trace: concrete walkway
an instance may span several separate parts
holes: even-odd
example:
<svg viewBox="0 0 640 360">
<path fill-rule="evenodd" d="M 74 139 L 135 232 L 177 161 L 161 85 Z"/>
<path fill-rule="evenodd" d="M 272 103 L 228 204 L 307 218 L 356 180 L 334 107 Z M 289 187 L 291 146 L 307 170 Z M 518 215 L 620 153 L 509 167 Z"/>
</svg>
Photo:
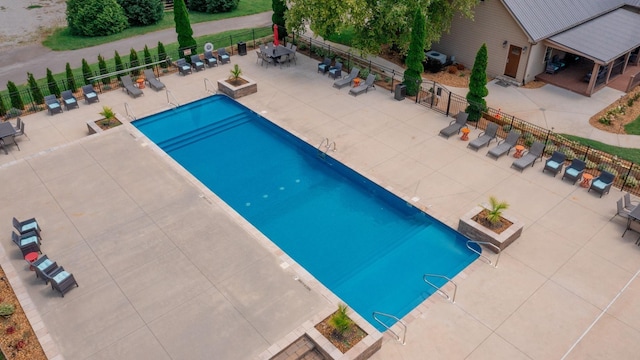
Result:
<svg viewBox="0 0 640 360">
<path fill-rule="evenodd" d="M 99 135 L 87 136 L 85 121 L 96 119 L 103 104 L 123 114 L 127 102 L 139 118 L 168 108 L 165 93 L 144 89 L 145 96 L 133 100 L 120 90 L 101 95 L 101 103 L 51 116 L 43 112 L 24 117 L 30 139 L 20 138 L 21 152 L 11 146 L 8 157 L 0 153 L 0 195 L 8 205 L 1 209 L 0 231 L 8 235 L 0 242 L 0 262 L 14 284 L 22 284 L 27 313 L 38 318 L 38 333 L 52 359 L 256 359 L 278 351 L 303 323 L 336 306 L 338 299 L 154 145 L 129 124 Z M 455 305 L 435 294 L 407 316 L 407 346 L 385 334 L 382 350 L 373 357 L 380 360 L 449 359 L 635 359 L 640 351 L 640 280 L 640 248 L 634 245 L 638 234 L 629 231 L 623 239 L 624 218 L 612 218 L 620 192 L 615 190 L 601 198 L 587 190 L 541 172 L 542 163 L 521 173 L 510 168 L 511 156 L 495 160 L 485 156 L 486 150 L 472 151 L 457 137 L 445 139 L 436 135 L 451 119 L 408 101 L 395 101 L 391 93 L 380 89 L 355 97 L 332 87 L 332 80 L 316 72 L 316 61 L 300 55 L 297 66 L 261 68 L 252 51 L 246 57 L 232 56 L 246 76 L 258 81 L 258 93 L 244 98 L 240 102 L 316 146 L 325 136 L 336 142 L 338 151 L 331 155 L 454 228 L 462 214 L 492 195 L 511 204 L 508 213 L 526 223 L 522 237 L 503 252 L 497 269 L 478 259 L 454 279 L 459 288 Z M 37 217 L 44 227 L 42 251 L 74 274 L 81 285 L 61 299 L 31 273 L 9 236 L 11 217 Z M 181 104 L 206 96 L 204 78 L 214 81 L 228 77 L 230 66 L 226 65 L 184 77 L 174 74 L 162 78 Z"/>
</svg>

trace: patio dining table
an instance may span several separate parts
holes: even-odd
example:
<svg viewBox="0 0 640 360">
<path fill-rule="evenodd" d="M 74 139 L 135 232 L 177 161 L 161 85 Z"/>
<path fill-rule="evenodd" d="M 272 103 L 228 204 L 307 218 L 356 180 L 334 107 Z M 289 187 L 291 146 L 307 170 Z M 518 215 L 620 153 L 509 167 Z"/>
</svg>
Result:
<svg viewBox="0 0 640 360">
<path fill-rule="evenodd" d="M 267 55 L 277 61 L 279 57 L 285 55 L 292 54 L 295 52 L 294 51 L 281 45 L 276 46 L 278 47 L 272 48 L 268 48 L 268 50 L 274 49 L 273 50 L 272 54 L 268 51 L 267 50 Z"/>
<path fill-rule="evenodd" d="M 16 131 L 12 124 L 9 122 L 3 122 L 1 123 L 0 124 L 0 141 L 1 139 L 0 146 L 8 156 L 8 152 L 5 146 L 5 142 L 4 140 L 10 137 L 15 144 L 15 137 Z"/>
</svg>

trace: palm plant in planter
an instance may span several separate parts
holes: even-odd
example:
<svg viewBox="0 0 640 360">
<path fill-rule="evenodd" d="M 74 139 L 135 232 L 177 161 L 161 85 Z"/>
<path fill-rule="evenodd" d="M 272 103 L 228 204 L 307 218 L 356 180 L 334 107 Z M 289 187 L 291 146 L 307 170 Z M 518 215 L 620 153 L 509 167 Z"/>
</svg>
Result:
<svg viewBox="0 0 640 360">
<path fill-rule="evenodd" d="M 353 323 L 353 321 L 348 317 L 347 313 L 347 306 L 344 304 L 339 304 L 338 309 L 329 319 L 329 324 L 333 327 L 335 332 L 341 336 L 342 336 L 349 330 Z"/>
<path fill-rule="evenodd" d="M 348 307 L 344 304 L 338 304 L 338 310 L 314 327 L 337 348 L 344 354 L 366 336 L 368 334 L 358 326 L 347 314 Z"/>
<path fill-rule="evenodd" d="M 242 80 L 240 76 L 242 75 L 242 70 L 240 69 L 238 64 L 234 64 L 234 68 L 230 70 L 231 75 L 229 78 L 229 82 L 234 85 L 237 86 L 242 84 Z"/>
<path fill-rule="evenodd" d="M 506 202 L 499 202 L 495 197 L 491 196 L 489 199 L 490 204 L 490 208 L 487 213 L 486 218 L 489 222 L 491 228 L 499 227 L 501 223 L 502 215 L 503 211 L 507 209 L 510 205 Z"/>
<path fill-rule="evenodd" d="M 120 125 L 121 123 L 116 117 L 114 112 L 111 108 L 107 106 L 103 106 L 103 111 L 99 113 L 104 118 L 101 120 L 99 120 L 95 123 L 99 123 L 100 127 L 104 130 Z"/>
</svg>

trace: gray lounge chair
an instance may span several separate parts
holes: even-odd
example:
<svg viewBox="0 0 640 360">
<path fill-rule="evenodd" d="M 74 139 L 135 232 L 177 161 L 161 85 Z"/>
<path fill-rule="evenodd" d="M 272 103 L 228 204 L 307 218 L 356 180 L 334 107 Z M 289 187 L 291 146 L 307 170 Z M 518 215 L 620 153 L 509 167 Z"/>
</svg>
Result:
<svg viewBox="0 0 640 360">
<path fill-rule="evenodd" d="M 33 252 L 37 252 L 41 253 L 40 246 L 40 240 L 38 236 L 35 231 L 28 232 L 24 234 L 19 235 L 12 231 L 12 241 L 20 248 L 23 258 L 27 254 Z"/>
<path fill-rule="evenodd" d="M 128 94 L 134 98 L 141 96 L 144 93 L 139 88 L 135 87 L 131 78 L 129 75 L 122 75 L 121 78 L 123 89 Z"/>
<path fill-rule="evenodd" d="M 74 287 L 78 287 L 79 286 L 72 273 L 67 272 L 62 266 L 56 269 L 46 277 L 51 281 L 52 290 L 57 290 L 62 296 Z"/>
<path fill-rule="evenodd" d="M 47 285 L 49 281 L 49 275 L 59 267 L 56 262 L 49 259 L 47 255 L 43 255 L 43 256 L 39 258 L 35 261 L 31 263 L 31 265 L 35 271 L 36 277 L 44 280 Z"/>
<path fill-rule="evenodd" d="M 568 178 L 574 184 L 581 179 L 586 167 L 586 163 L 580 159 L 574 158 L 570 166 L 566 168 L 561 180 Z"/>
<path fill-rule="evenodd" d="M 542 172 L 549 170 L 555 177 L 558 173 L 562 171 L 566 157 L 566 155 L 557 151 L 554 151 L 551 157 L 546 162 Z"/>
<path fill-rule="evenodd" d="M 192 73 L 192 69 L 190 65 L 186 63 L 186 60 L 182 58 L 181 58 L 176 61 L 176 65 L 180 73 L 181 74 L 185 76 Z"/>
<path fill-rule="evenodd" d="M 325 57 L 323 61 L 324 62 L 319 63 L 318 65 L 317 72 L 322 72 L 322 74 L 324 74 L 330 69 L 331 59 Z"/>
<path fill-rule="evenodd" d="M 599 193 L 601 198 L 605 194 L 609 193 L 611 187 L 615 178 L 613 174 L 606 171 L 602 171 L 598 177 L 593 180 L 589 189 L 588 192 L 593 189 L 594 191 Z"/>
<path fill-rule="evenodd" d="M 529 150 L 524 153 L 522 157 L 514 161 L 511 166 L 522 172 L 526 167 L 534 165 L 536 160 L 541 158 L 544 150 L 545 145 L 541 142 L 537 141 L 532 144 Z"/>
<path fill-rule="evenodd" d="M 156 77 L 152 69 L 145 69 L 144 72 L 145 77 L 145 81 L 148 83 L 151 88 L 158 91 L 163 89 L 167 86 L 163 83 L 157 78 Z"/>
<path fill-rule="evenodd" d="M 498 125 L 494 123 L 490 122 L 487 126 L 484 132 L 480 133 L 478 137 L 469 143 L 467 146 L 468 147 L 476 151 L 478 151 L 481 147 L 488 146 L 491 141 L 496 139 L 498 129 Z"/>
<path fill-rule="evenodd" d="M 456 116 L 455 120 L 451 121 L 449 125 L 441 130 L 440 129 L 439 135 L 449 138 L 451 136 L 460 132 L 463 127 L 467 127 L 466 124 L 468 116 L 468 113 L 464 112 L 459 112 Z"/>
<path fill-rule="evenodd" d="M 350 88 L 349 94 L 356 96 L 362 93 L 366 93 L 371 88 L 375 88 L 374 81 L 375 83 L 375 75 L 370 73 L 364 83 L 358 86 L 351 89 Z"/>
<path fill-rule="evenodd" d="M 339 89 L 343 87 L 348 86 L 352 83 L 353 80 L 358 77 L 360 69 L 353 67 L 349 75 L 341 79 L 336 80 L 333 85 L 335 87 Z"/>
<path fill-rule="evenodd" d="M 329 76 L 334 79 L 335 79 L 342 76 L 342 74 L 341 72 L 343 64 L 340 62 L 336 62 L 335 66 L 331 67 L 329 70 Z"/>
<path fill-rule="evenodd" d="M 74 108 L 79 108 L 79 105 L 76 99 L 71 90 L 66 90 L 61 93 L 61 96 L 65 106 L 65 109 L 68 110 Z"/>
<path fill-rule="evenodd" d="M 205 63 L 206 63 L 208 67 L 210 67 L 217 66 L 218 64 L 217 60 L 214 56 L 212 52 L 213 51 L 205 51 L 204 56 Z"/>
<path fill-rule="evenodd" d="M 230 55 L 227 53 L 225 48 L 221 48 L 217 50 L 218 56 L 218 60 L 219 60 L 221 64 L 229 63 L 230 61 Z"/>
<path fill-rule="evenodd" d="M 497 160 L 500 157 L 505 154 L 508 154 L 513 147 L 516 146 L 518 141 L 520 137 L 520 133 L 512 129 L 508 134 L 506 138 L 498 142 L 496 146 L 488 151 L 486 155 L 493 157 Z"/>
<path fill-rule="evenodd" d="M 95 90 L 91 84 L 83 86 L 82 87 L 83 93 L 85 100 L 88 104 L 90 104 L 94 102 L 99 102 L 99 98 L 97 92 L 96 94 Z"/>
<path fill-rule="evenodd" d="M 203 61 L 201 60 L 199 55 L 196 54 L 191 56 L 191 64 L 193 68 L 197 71 L 203 70 L 205 69 L 205 65 Z"/>
<path fill-rule="evenodd" d="M 44 99 L 46 104 L 50 115 L 53 115 L 57 113 L 62 113 L 63 111 L 62 107 L 60 103 L 57 99 L 55 95 L 48 95 L 44 97 Z"/>
</svg>

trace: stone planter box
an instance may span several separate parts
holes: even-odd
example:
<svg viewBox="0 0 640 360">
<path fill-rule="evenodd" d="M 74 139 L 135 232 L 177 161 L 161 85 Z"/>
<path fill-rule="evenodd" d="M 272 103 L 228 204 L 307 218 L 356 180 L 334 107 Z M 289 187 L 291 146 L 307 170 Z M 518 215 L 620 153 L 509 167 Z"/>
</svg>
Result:
<svg viewBox="0 0 640 360">
<path fill-rule="evenodd" d="M 470 211 L 462 216 L 459 221 L 458 231 L 473 240 L 481 242 L 488 242 L 494 245 L 502 251 L 503 250 L 520 236 L 524 227 L 524 223 L 508 215 L 501 216 L 513 223 L 511 226 L 500 234 L 496 233 L 471 219 L 484 209 L 482 206 L 476 206 Z M 491 248 L 494 251 L 495 253 L 495 249 Z"/>
<path fill-rule="evenodd" d="M 227 79 L 218 80 L 218 91 L 219 91 L 232 98 L 235 99 L 252 94 L 257 92 L 257 83 L 249 78 L 242 76 L 241 78 L 247 81 L 247 83 L 239 86 L 235 86 L 231 84 L 226 81 Z"/>
</svg>

